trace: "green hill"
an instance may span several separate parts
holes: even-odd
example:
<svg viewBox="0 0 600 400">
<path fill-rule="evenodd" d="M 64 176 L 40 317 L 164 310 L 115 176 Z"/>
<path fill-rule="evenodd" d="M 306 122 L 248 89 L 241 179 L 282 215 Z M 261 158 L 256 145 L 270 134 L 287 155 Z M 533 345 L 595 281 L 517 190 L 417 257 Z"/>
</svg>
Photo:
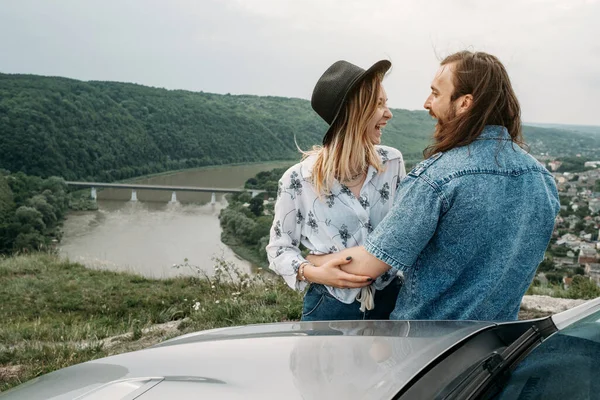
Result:
<svg viewBox="0 0 600 400">
<path fill-rule="evenodd" d="M 600 134 L 600 126 L 584 125 L 555 124 L 535 123 L 525 123 L 526 125 L 544 128 L 553 128 L 557 129 L 577 132 L 582 133 L 587 133 Z"/>
<path fill-rule="evenodd" d="M 81 81 L 63 78 L 26 75 L 0 74 L 0 168 L 45 177 L 56 175 L 69 179 L 91 179 L 107 181 L 169 170 L 221 164 L 290 159 L 299 158 L 294 139 L 303 150 L 319 143 L 327 126 L 312 110 L 308 101 L 294 98 L 223 95 L 154 88 L 128 83 Z M 407 160 L 420 160 L 435 124 L 425 111 L 412 111 L 393 109 L 394 117 L 384 132 L 384 143 L 401 149 Z M 541 151 L 553 154 L 573 154 L 585 150 L 600 155 L 600 136 L 562 130 L 527 127 L 526 133 L 531 142 L 531 152 Z"/>
<path fill-rule="evenodd" d="M 561 129 L 556 125 L 551 128 L 545 128 L 525 125 L 524 128 L 524 136 L 530 148 L 531 153 L 535 155 L 542 153 L 547 153 L 552 156 L 557 157 L 562 157 L 573 156 L 580 154 L 585 158 L 595 159 L 600 157 L 600 136 L 592 131 L 577 131 L 571 130 L 568 125 Z M 600 132 L 600 127 L 597 128 Z"/>
</svg>

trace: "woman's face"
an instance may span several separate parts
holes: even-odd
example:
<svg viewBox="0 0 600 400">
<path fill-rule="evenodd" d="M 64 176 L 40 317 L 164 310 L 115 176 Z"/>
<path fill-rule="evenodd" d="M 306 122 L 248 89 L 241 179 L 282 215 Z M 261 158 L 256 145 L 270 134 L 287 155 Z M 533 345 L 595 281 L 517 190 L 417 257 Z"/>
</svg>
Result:
<svg viewBox="0 0 600 400">
<path fill-rule="evenodd" d="M 387 95 L 383 86 L 380 86 L 380 89 L 378 97 L 378 102 L 377 107 L 375 113 L 368 123 L 367 128 L 367 136 L 373 144 L 380 144 L 381 142 L 382 129 L 393 116 L 387 105 Z"/>
</svg>

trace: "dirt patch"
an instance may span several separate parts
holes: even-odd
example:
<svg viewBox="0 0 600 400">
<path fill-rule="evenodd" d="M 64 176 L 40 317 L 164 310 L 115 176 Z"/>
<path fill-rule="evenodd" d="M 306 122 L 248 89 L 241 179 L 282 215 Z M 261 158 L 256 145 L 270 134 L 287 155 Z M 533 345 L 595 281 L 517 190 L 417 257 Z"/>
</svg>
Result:
<svg viewBox="0 0 600 400">
<path fill-rule="evenodd" d="M 0 350 L 11 351 L 27 348 L 50 346 L 66 346 L 78 349 L 84 349 L 100 345 L 105 350 L 113 354 L 145 348 L 175 336 L 181 333 L 179 329 L 180 324 L 187 322 L 188 318 L 181 319 L 183 320 L 171 321 L 166 323 L 153 325 L 149 327 L 141 329 L 141 338 L 134 340 L 132 332 L 105 338 L 100 340 L 90 340 L 59 342 L 37 341 L 29 341 L 10 346 L 4 346 L 0 345 Z"/>
<path fill-rule="evenodd" d="M 18 378 L 23 370 L 24 370 L 24 366 L 20 365 L 16 365 L 12 366 L 0 366 L 0 382 L 5 382 L 14 379 Z"/>
<path fill-rule="evenodd" d="M 150 327 L 142 329 L 142 337 L 134 341 L 132 332 L 107 338 L 102 340 L 103 344 L 103 348 L 111 354 L 116 354 L 124 352 L 133 351 L 145 348 L 161 342 L 167 339 L 175 336 L 181 333 L 179 329 L 180 324 L 187 322 L 187 317 L 182 320 L 172 321 L 166 323 L 154 325 Z"/>
</svg>

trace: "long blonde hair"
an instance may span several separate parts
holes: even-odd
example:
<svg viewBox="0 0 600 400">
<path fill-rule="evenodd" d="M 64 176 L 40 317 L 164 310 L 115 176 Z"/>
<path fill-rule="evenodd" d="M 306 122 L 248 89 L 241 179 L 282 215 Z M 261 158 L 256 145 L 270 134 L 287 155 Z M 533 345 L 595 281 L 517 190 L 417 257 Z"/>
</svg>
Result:
<svg viewBox="0 0 600 400">
<path fill-rule="evenodd" d="M 345 106 L 333 124 L 334 134 L 332 139 L 326 146 L 314 146 L 311 151 L 303 152 L 305 158 L 312 155 L 317 157 L 312 170 L 312 183 L 319 197 L 330 192 L 335 179 L 342 181 L 349 180 L 367 169 L 369 165 L 373 165 L 379 173 L 383 169 L 374 145 L 368 136 L 367 131 L 369 122 L 377 110 L 383 73 L 376 73 L 363 81 L 346 102 Z"/>
</svg>

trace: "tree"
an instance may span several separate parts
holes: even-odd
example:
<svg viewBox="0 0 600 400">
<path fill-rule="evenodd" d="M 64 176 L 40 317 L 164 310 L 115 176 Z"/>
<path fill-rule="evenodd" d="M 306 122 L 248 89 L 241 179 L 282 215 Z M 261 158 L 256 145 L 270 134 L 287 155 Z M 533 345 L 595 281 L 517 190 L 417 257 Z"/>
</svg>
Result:
<svg viewBox="0 0 600 400">
<path fill-rule="evenodd" d="M 35 195 L 27 202 L 30 207 L 32 207 L 41 213 L 43 222 L 46 226 L 53 227 L 57 222 L 57 218 L 53 207 L 48 203 L 43 195 Z"/>
<path fill-rule="evenodd" d="M 267 236 L 263 236 L 259 241 L 257 245 L 257 252 L 260 258 L 264 260 L 268 259 L 267 258 L 266 247 L 267 246 L 269 242 L 269 237 Z"/>
<path fill-rule="evenodd" d="M 248 203 L 252 198 L 252 197 L 251 193 L 244 191 L 245 192 L 237 193 L 233 194 L 231 198 L 233 202 L 246 203 Z"/>
<path fill-rule="evenodd" d="M 565 196 L 560 196 L 559 194 L 559 197 L 560 205 L 569 206 L 570 204 L 571 199 L 569 197 Z"/>
<path fill-rule="evenodd" d="M 553 261 L 549 259 L 544 259 L 539 265 L 537 271 L 540 272 L 547 272 L 552 271 L 555 269 L 555 265 Z"/>
<path fill-rule="evenodd" d="M 264 201 L 261 195 L 259 195 L 252 198 L 249 203 L 249 208 L 253 213 L 257 217 L 262 215 L 264 209 L 263 205 Z"/>
<path fill-rule="evenodd" d="M 558 285 L 562 284 L 563 274 L 564 273 L 556 272 L 548 272 L 544 274 L 548 280 L 549 283 L 553 284 Z"/>
<path fill-rule="evenodd" d="M 562 246 L 557 246 L 553 248 L 550 249 L 551 254 L 557 257 L 564 257 L 567 255 L 568 249 L 564 246 L 560 245 Z"/>
<path fill-rule="evenodd" d="M 27 233 L 31 232 L 31 228 L 32 229 L 38 232 L 43 232 L 47 225 L 43 222 L 43 214 L 34 208 L 25 206 L 21 206 L 16 210 L 15 214 L 16 220 L 20 223 L 22 227 L 21 232 Z"/>
<path fill-rule="evenodd" d="M 588 207 L 586 206 L 580 206 L 575 213 L 578 217 L 583 218 L 591 214 L 591 213 Z"/>
<path fill-rule="evenodd" d="M 270 216 L 261 216 L 256 219 L 256 224 L 251 236 L 251 243 L 259 243 L 263 237 L 269 238 L 270 230 L 274 219 Z"/>
<path fill-rule="evenodd" d="M 15 239 L 13 251 L 36 251 L 41 250 L 47 245 L 45 237 L 38 232 L 30 232 L 26 233 L 19 233 Z"/>
<path fill-rule="evenodd" d="M 575 275 L 572 280 L 571 285 L 568 292 L 570 298 L 579 299 L 592 299 L 600 296 L 600 289 L 596 283 L 590 279 L 586 277 L 579 275 Z"/>
</svg>

